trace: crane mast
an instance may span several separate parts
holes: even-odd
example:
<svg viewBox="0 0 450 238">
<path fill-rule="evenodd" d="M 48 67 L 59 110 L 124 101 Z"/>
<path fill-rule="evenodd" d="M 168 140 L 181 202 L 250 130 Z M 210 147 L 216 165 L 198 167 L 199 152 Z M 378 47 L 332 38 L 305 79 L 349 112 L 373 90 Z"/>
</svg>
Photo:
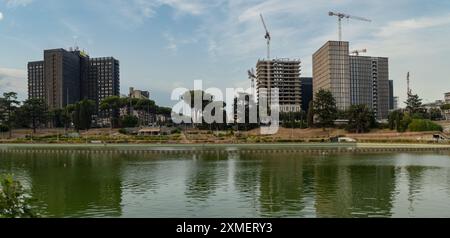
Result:
<svg viewBox="0 0 450 238">
<path fill-rule="evenodd" d="M 338 19 L 338 23 L 339 37 L 339 41 L 342 41 L 342 19 L 351 19 L 358 20 L 362 21 L 371 22 L 371 20 L 361 17 L 353 16 L 346 14 L 343 13 L 329 12 L 329 16 L 336 16 Z"/>
<path fill-rule="evenodd" d="M 270 51 L 271 35 L 268 29 L 263 16 L 261 13 L 260 16 L 265 32 L 265 34 L 264 38 L 266 39 L 267 45 L 267 72 L 268 72 L 267 76 L 268 88 L 267 87 L 268 95 L 268 103 L 270 106 L 271 102 L 271 83 L 270 79 L 271 73 L 270 66 L 271 68 L 271 61 L 270 57 L 271 57 Z"/>
</svg>

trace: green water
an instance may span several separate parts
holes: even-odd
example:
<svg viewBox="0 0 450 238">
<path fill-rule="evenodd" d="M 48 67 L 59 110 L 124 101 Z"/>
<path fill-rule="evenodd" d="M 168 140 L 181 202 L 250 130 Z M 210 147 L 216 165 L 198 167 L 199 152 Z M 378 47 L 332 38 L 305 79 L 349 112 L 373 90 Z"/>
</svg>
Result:
<svg viewBox="0 0 450 238">
<path fill-rule="evenodd" d="M 29 190 L 41 209 L 41 213 L 49 217 L 269 217 L 450 217 L 450 154 L 407 154 L 339 155 L 317 156 L 289 153 L 241 153 L 181 154 L 177 155 L 149 154 L 134 155 L 123 153 L 101 154 L 75 153 L 20 153 L 0 152 L 0 173 L 13 173 Z"/>
</svg>

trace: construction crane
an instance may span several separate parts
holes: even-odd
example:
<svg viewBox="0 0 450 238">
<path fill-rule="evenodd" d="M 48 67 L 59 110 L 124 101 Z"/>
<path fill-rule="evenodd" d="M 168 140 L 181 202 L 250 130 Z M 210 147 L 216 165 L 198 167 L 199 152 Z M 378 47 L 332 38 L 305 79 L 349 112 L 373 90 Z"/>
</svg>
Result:
<svg viewBox="0 0 450 238">
<path fill-rule="evenodd" d="M 339 41 L 342 41 L 342 19 L 353 19 L 362 21 L 371 22 L 371 20 L 361 17 L 352 16 L 347 14 L 342 13 L 330 12 L 329 11 L 329 16 L 334 16 L 338 17 L 339 35 Z"/>
<path fill-rule="evenodd" d="M 250 70 L 248 70 L 248 74 L 249 78 L 251 81 L 251 86 L 252 92 L 253 94 L 253 90 L 255 89 L 255 84 L 256 76 L 253 68 Z"/>
<path fill-rule="evenodd" d="M 271 66 L 271 62 L 270 57 L 271 56 L 270 51 L 271 35 L 269 31 L 265 22 L 262 14 L 260 14 L 260 16 L 266 35 L 265 33 L 265 38 L 267 42 L 267 69 L 268 75 L 267 79 L 268 85 L 267 89 L 268 93 L 268 105 L 272 104 L 271 103 L 271 83 L 270 78 L 271 74 L 270 70 Z"/>
<path fill-rule="evenodd" d="M 253 68 L 250 70 L 248 70 L 248 76 L 251 81 L 251 96 L 255 97 L 252 99 L 256 100 L 256 91 L 255 82 L 257 78 L 255 72 Z"/>
<path fill-rule="evenodd" d="M 349 53 L 352 54 L 358 56 L 362 53 L 367 53 L 367 49 L 363 49 L 359 50 L 355 50 Z"/>
<path fill-rule="evenodd" d="M 265 22 L 262 14 L 260 14 L 260 17 L 265 30 L 266 31 L 265 38 L 267 41 L 267 59 L 270 59 L 270 49 L 271 35 L 269 31 L 268 30 L 267 26 Z"/>
</svg>

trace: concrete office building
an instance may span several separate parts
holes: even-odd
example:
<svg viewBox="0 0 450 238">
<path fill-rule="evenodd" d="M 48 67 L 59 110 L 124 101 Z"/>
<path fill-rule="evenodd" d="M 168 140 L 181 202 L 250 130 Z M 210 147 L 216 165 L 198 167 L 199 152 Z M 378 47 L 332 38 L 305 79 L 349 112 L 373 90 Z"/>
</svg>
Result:
<svg viewBox="0 0 450 238">
<path fill-rule="evenodd" d="M 314 95 L 321 89 L 330 91 L 334 97 L 336 101 L 337 108 L 341 110 L 347 110 L 351 105 L 350 80 L 350 67 L 349 46 L 349 42 L 329 41 L 318 50 L 313 56 L 313 93 Z"/>
<path fill-rule="evenodd" d="M 112 96 L 119 96 L 120 84 L 120 80 L 119 61 L 111 57 L 105 58 L 91 58 L 85 53 L 77 49 L 68 51 L 63 49 L 52 49 L 44 51 L 44 61 L 28 62 L 28 94 L 29 98 L 36 98 L 44 100 L 51 109 L 59 109 L 64 107 L 69 104 L 73 104 L 83 99 L 90 99 L 97 103 L 97 111 L 100 102 L 107 97 Z"/>
<path fill-rule="evenodd" d="M 350 63 L 351 93 L 352 105 L 357 105 L 364 104 L 373 110 L 377 119 L 387 119 L 390 108 L 390 90 L 388 62 L 387 58 L 363 56 L 350 56 Z"/>
<path fill-rule="evenodd" d="M 301 82 L 302 88 L 301 86 L 302 98 L 302 110 L 306 112 L 308 112 L 310 103 L 313 99 L 313 78 L 309 77 L 301 77 Z"/>
<path fill-rule="evenodd" d="M 388 118 L 390 97 L 389 88 L 389 76 L 388 59 L 380 57 L 358 56 L 350 56 L 349 47 L 349 42 L 329 41 L 316 52 L 313 56 L 313 86 L 314 94 L 321 89 L 330 90 L 336 100 L 336 103 L 339 110 L 346 110 L 352 105 L 365 104 L 374 111 L 376 117 L 380 120 Z"/>
<path fill-rule="evenodd" d="M 281 59 L 275 59 L 273 60 L 259 60 L 257 63 L 257 75 L 256 86 L 259 102 L 260 93 L 263 88 L 268 90 L 271 89 L 278 88 L 279 92 L 279 96 L 280 112 L 300 112 L 301 110 L 302 99 L 300 75 L 301 69 L 301 60 Z M 272 98 L 273 97 L 269 97 L 269 103 Z"/>
</svg>

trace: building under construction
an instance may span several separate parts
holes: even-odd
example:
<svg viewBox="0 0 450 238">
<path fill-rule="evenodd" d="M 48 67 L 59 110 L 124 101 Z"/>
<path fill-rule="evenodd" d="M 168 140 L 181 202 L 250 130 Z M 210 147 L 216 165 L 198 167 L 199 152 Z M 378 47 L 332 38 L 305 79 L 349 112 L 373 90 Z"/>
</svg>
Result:
<svg viewBox="0 0 450 238">
<path fill-rule="evenodd" d="M 280 106 L 280 112 L 300 112 L 302 109 L 302 102 L 301 81 L 300 77 L 301 71 L 301 60 L 283 59 L 276 59 L 272 60 L 260 60 L 257 62 L 256 89 L 258 96 L 258 100 L 259 102 L 261 89 L 267 89 L 269 93 L 271 89 L 277 88 L 279 91 L 278 101 Z M 269 99 L 269 103 L 275 98 L 271 96 Z"/>
</svg>

